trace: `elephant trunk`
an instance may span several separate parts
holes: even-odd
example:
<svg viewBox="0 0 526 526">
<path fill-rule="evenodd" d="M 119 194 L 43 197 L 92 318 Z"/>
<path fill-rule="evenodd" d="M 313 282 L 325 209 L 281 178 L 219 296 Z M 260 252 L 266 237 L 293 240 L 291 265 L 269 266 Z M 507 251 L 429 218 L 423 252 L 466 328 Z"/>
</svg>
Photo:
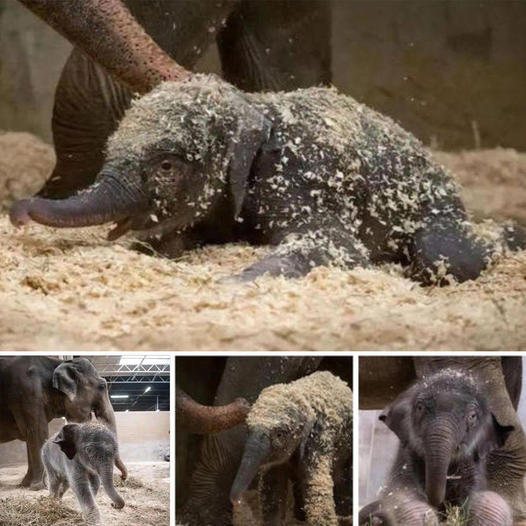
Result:
<svg viewBox="0 0 526 526">
<path fill-rule="evenodd" d="M 123 508 L 125 504 L 124 500 L 115 489 L 113 481 L 113 462 L 109 461 L 104 464 L 100 469 L 99 474 L 103 486 L 106 493 L 113 503 L 113 507 L 117 509 Z"/>
<path fill-rule="evenodd" d="M 16 202 L 10 211 L 10 220 L 16 226 L 21 226 L 32 220 L 44 225 L 55 227 L 77 227 L 98 225 L 114 221 L 120 221 L 138 213 L 147 206 L 147 197 L 139 188 L 131 186 L 125 186 L 114 176 L 106 175 L 97 183 L 78 194 L 62 200 L 56 200 L 37 197 Z"/>
<path fill-rule="evenodd" d="M 447 418 L 440 418 L 435 421 L 430 429 L 428 429 L 424 443 L 425 453 L 425 490 L 430 504 L 436 507 L 443 503 L 445 499 L 448 470 L 457 445 L 456 442 L 456 427 L 454 423 Z"/>
<path fill-rule="evenodd" d="M 181 67 L 159 47 L 133 17 L 121 0 L 63 0 L 51 2 L 47 0 L 20 0 L 24 5 L 85 53 L 102 66 L 112 75 L 128 85 L 134 92 L 145 93 L 164 80 L 182 80 L 190 76 L 190 72 Z"/>
<path fill-rule="evenodd" d="M 205 406 L 200 404 L 194 400 L 180 388 L 176 386 L 176 413 L 178 425 L 187 431 L 194 433 L 205 434 L 214 433 L 228 429 L 244 422 L 250 409 L 249 403 L 244 398 L 238 398 L 228 405 L 220 406 Z"/>
<path fill-rule="evenodd" d="M 258 431 L 250 433 L 245 446 L 243 456 L 231 489 L 230 495 L 230 499 L 233 504 L 239 502 L 241 495 L 247 490 L 258 471 L 268 458 L 271 452 L 271 444 L 269 438 L 263 433 Z"/>
</svg>

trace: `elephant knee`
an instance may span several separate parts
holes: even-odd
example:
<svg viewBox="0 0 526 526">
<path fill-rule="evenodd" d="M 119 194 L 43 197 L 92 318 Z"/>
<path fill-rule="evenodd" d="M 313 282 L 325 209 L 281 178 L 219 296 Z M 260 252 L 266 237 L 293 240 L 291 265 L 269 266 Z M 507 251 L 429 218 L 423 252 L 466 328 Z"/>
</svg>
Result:
<svg viewBox="0 0 526 526">
<path fill-rule="evenodd" d="M 513 522 L 513 514 L 511 509 L 507 502 L 497 493 L 489 491 L 484 491 L 473 494 L 470 498 L 468 508 L 468 526 L 512 526 Z"/>
</svg>

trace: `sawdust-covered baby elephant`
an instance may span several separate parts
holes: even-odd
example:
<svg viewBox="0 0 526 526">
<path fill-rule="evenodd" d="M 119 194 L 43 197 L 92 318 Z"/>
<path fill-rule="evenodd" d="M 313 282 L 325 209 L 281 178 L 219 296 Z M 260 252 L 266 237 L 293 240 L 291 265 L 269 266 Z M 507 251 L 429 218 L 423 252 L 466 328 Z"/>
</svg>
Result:
<svg viewBox="0 0 526 526">
<path fill-rule="evenodd" d="M 244 270 L 238 278 L 250 281 L 264 274 L 302 277 L 317 265 L 334 264 L 346 268 L 384 262 L 397 262 L 406 266 L 411 277 L 425 284 L 476 279 L 501 247 L 518 248 L 526 246 L 526 234 L 510 227 L 502 228 L 500 242 L 485 242 L 477 236 L 467 216 L 454 181 L 415 137 L 389 119 L 333 89 L 314 88 L 285 93 L 247 94 L 215 76 L 192 74 L 182 69 L 142 34 L 129 14 L 115 6 L 101 17 L 86 12 L 79 20 L 52 16 L 49 21 L 93 56 L 97 49 L 90 40 L 77 40 L 88 19 L 94 24 L 90 36 L 102 24 L 105 54 L 100 58 L 111 73 L 124 77 L 142 93 L 167 77 L 178 82 L 161 82 L 152 92 L 135 101 L 108 142 L 105 162 L 94 185 L 62 201 L 37 197 L 16 203 L 11 211 L 11 221 L 18 226 L 32 220 L 55 227 L 72 227 L 117 222 L 109 237 L 115 239 L 131 229 L 156 252 L 173 257 L 202 244 L 238 241 L 275 246 L 274 252 Z M 107 33 L 114 17 L 126 33 Z M 123 48 L 134 58 L 123 65 Z M 115 38 L 114 56 L 110 56 L 111 38 Z"/>
<path fill-rule="evenodd" d="M 103 524 L 95 499 L 99 489 L 101 482 L 107 495 L 112 501 L 112 506 L 118 509 L 123 508 L 125 503 L 114 487 L 113 476 L 113 466 L 118 455 L 118 445 L 115 435 L 108 429 L 98 424 L 90 423 L 83 424 L 67 424 L 56 434 L 45 442 L 41 454 L 46 474 L 48 488 L 51 495 L 56 498 L 61 498 L 70 486 L 76 496 L 87 524 L 99 525 Z"/>
<path fill-rule="evenodd" d="M 346 383 L 328 371 L 321 371 L 287 384 L 278 384 L 264 389 L 253 406 L 247 418 L 248 434 L 241 463 L 231 489 L 231 500 L 238 503 L 260 470 L 259 493 L 263 522 L 267 526 L 278 526 L 284 524 L 289 481 L 293 482 L 295 517 L 311 526 L 334 526 L 338 524 L 338 516 L 342 520 L 349 520 L 352 513 L 352 392 Z"/>
<path fill-rule="evenodd" d="M 468 526 L 511 526 L 513 522 L 512 508 L 503 497 L 490 489 L 486 469 L 490 453 L 503 446 L 514 427 L 500 424 L 490 409 L 483 391 L 484 385 L 478 387 L 471 376 L 459 371 L 448 369 L 421 380 L 402 394 L 379 417 L 401 440 L 396 460 L 391 471 L 390 479 L 379 500 L 363 508 L 360 512 L 360 525 L 383 524 L 393 526 L 408 526 L 439 525 L 438 513 L 444 513 L 448 506 L 463 506 Z"/>
</svg>

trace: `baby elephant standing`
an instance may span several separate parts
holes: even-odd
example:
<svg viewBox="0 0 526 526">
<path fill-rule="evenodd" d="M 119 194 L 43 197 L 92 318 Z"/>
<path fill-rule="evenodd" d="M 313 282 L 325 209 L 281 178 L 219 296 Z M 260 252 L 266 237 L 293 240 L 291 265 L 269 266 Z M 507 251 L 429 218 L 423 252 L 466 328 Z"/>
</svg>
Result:
<svg viewBox="0 0 526 526">
<path fill-rule="evenodd" d="M 124 505 L 124 501 L 115 489 L 113 482 L 113 467 L 115 460 L 118 456 L 118 445 L 115 435 L 107 428 L 98 424 L 66 424 L 60 432 L 47 440 L 42 449 L 41 454 L 47 477 L 48 488 L 52 496 L 60 499 L 70 486 L 77 498 L 87 524 L 98 525 L 102 524 L 99 511 L 95 499 L 101 482 L 107 494 L 113 502 L 112 506 L 120 510 Z"/>
<path fill-rule="evenodd" d="M 437 512 L 445 512 L 447 505 L 466 507 L 467 526 L 511 526 L 513 521 L 511 508 L 503 498 L 488 487 L 486 468 L 488 456 L 494 450 L 503 446 L 514 427 L 499 424 L 489 407 L 485 397 L 475 384 L 472 378 L 458 371 L 446 370 L 420 381 L 402 394 L 380 415 L 380 419 L 399 437 L 400 443 L 397 458 L 391 472 L 390 481 L 379 500 L 363 508 L 360 513 L 360 525 L 419 526 L 438 525 Z"/>
<path fill-rule="evenodd" d="M 337 526 L 339 517 L 351 517 L 352 510 L 352 392 L 346 383 L 329 372 L 321 371 L 287 384 L 278 384 L 264 389 L 253 406 L 247 418 L 248 434 L 243 456 L 231 490 L 231 500 L 235 503 L 248 488 L 259 470 L 263 468 L 260 480 L 259 491 L 264 526 L 277 526 L 284 524 L 289 480 L 293 482 L 296 518 L 305 522 L 310 526 Z"/>
</svg>

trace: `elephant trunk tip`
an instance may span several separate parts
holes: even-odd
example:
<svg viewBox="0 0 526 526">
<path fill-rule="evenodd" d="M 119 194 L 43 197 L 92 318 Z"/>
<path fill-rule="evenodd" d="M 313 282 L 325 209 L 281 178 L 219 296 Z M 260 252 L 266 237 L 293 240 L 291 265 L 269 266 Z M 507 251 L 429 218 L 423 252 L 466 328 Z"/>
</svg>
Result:
<svg viewBox="0 0 526 526">
<path fill-rule="evenodd" d="M 24 199 L 15 202 L 11 208 L 9 212 L 9 218 L 12 225 L 18 228 L 27 224 L 32 221 L 30 214 L 30 209 L 31 199 Z"/>
<path fill-rule="evenodd" d="M 113 508 L 118 509 L 122 509 L 125 505 L 125 501 L 119 495 L 119 498 L 117 498 L 113 501 L 112 506 Z"/>
</svg>

